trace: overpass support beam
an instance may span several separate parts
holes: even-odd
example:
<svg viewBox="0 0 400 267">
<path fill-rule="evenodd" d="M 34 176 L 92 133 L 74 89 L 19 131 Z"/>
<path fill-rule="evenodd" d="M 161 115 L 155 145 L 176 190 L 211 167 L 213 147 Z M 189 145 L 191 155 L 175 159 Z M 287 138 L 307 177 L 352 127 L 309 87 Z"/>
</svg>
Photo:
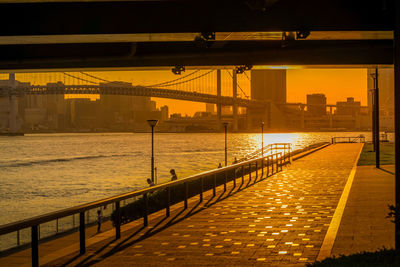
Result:
<svg viewBox="0 0 400 267">
<path fill-rule="evenodd" d="M 221 112 L 222 114 L 221 99 L 221 70 L 219 69 L 217 69 L 217 114 L 218 124 L 221 128 L 221 123 L 222 117 Z"/>
<path fill-rule="evenodd" d="M 233 130 L 234 132 L 238 132 L 238 114 L 237 95 L 237 74 L 236 69 L 234 69 L 232 74 L 233 84 Z"/>
</svg>

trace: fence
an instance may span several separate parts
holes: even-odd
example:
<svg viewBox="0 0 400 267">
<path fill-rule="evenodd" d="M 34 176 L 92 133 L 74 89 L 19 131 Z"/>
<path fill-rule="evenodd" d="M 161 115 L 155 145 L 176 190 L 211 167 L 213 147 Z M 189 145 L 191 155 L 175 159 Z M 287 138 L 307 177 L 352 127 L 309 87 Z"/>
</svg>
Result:
<svg viewBox="0 0 400 267">
<path fill-rule="evenodd" d="M 352 137 L 333 137 L 332 140 L 332 144 L 341 143 L 365 143 L 365 136 L 361 135 L 360 136 Z"/>
<path fill-rule="evenodd" d="M 183 185 L 183 196 L 184 208 L 186 209 L 188 205 L 189 191 L 189 183 L 195 181 L 200 183 L 198 194 L 201 202 L 203 200 L 204 186 L 205 179 L 213 179 L 211 188 L 215 197 L 217 184 L 217 176 L 224 176 L 223 183 L 225 192 L 228 180 L 228 174 L 235 174 L 230 178 L 235 188 L 237 178 L 241 178 L 243 184 L 246 171 L 251 181 L 251 173 L 255 171 L 255 182 L 258 178 L 258 171 L 261 170 L 261 179 L 267 177 L 271 174 L 281 171 L 283 166 L 291 162 L 291 156 L 290 149 L 273 154 L 224 167 L 194 175 L 181 179 L 120 195 L 93 202 L 38 216 L 28 219 L 0 226 L 0 236 L 15 232 L 18 240 L 21 232 L 20 231 L 27 228 L 31 228 L 31 242 L 32 266 L 39 266 L 39 255 L 38 251 L 39 243 L 40 225 L 54 221 L 58 231 L 58 222 L 64 218 L 70 216 L 75 220 L 76 214 L 79 219 L 80 245 L 80 254 L 86 253 L 86 245 L 85 226 L 86 228 L 85 216 L 90 210 L 97 209 L 109 205 L 113 205 L 116 213 L 118 214 L 116 223 L 114 223 L 116 240 L 120 238 L 121 234 L 120 228 L 121 224 L 120 216 L 121 202 L 135 199 L 140 196 L 143 200 L 142 214 L 144 227 L 148 225 L 149 205 L 149 194 L 158 191 L 165 192 L 166 199 L 165 204 L 166 216 L 170 216 L 170 204 L 171 188 L 175 187 L 178 185 Z M 264 171 L 268 174 L 264 177 Z"/>
</svg>

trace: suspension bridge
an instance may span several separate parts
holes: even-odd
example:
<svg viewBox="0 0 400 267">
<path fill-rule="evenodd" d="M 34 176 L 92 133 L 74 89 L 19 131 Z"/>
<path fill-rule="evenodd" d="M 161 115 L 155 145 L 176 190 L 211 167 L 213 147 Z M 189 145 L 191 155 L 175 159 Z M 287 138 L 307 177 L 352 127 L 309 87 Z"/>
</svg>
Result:
<svg viewBox="0 0 400 267">
<path fill-rule="evenodd" d="M 15 83 L 15 87 L 11 81 L 8 85 L 0 85 L 0 96 L 7 96 L 14 95 L 18 96 L 27 95 L 54 94 L 77 94 L 116 95 L 143 96 L 165 98 L 198 102 L 211 103 L 223 105 L 232 105 L 236 104 L 242 107 L 262 107 L 266 105 L 265 101 L 254 100 L 250 99 L 236 82 L 236 86 L 241 90 L 241 95 L 234 92 L 232 96 L 225 96 L 221 95 L 221 79 L 214 87 L 210 84 L 214 80 L 209 77 L 220 70 L 211 70 L 204 73 L 199 73 L 199 70 L 195 70 L 187 75 L 176 79 L 147 86 L 143 85 L 135 85 L 122 81 L 111 81 L 89 74 L 82 72 L 80 76 L 67 73 L 60 74 L 77 81 L 77 83 L 67 84 L 60 80 L 54 83 L 48 83 L 44 85 L 25 83 Z M 82 74 L 92 79 L 82 78 Z M 236 75 L 230 73 L 231 77 Z"/>
<path fill-rule="evenodd" d="M 23 77 L 20 73 L 22 80 L 30 82 L 22 82 L 16 79 L 15 74 L 9 74 L 8 80 L 4 79 L 0 86 L 0 97 L 10 97 L 10 124 L 12 127 L 16 112 L 11 110 L 16 109 L 16 97 L 20 96 L 29 95 L 59 94 L 64 95 L 118 95 L 141 96 L 173 99 L 216 104 L 218 119 L 221 120 L 221 106 L 233 106 L 233 129 L 237 132 L 238 124 L 238 107 L 243 107 L 258 110 L 266 109 L 269 102 L 249 98 L 249 97 L 238 82 L 237 70 L 213 70 L 194 70 L 188 74 L 170 80 L 148 85 L 133 85 L 132 83 L 124 81 L 113 81 L 84 72 L 79 72 L 71 73 L 63 72 L 55 73 L 40 81 L 40 84 L 31 73 L 29 78 Z M 246 82 L 250 83 L 250 78 L 246 73 L 242 76 Z M 222 88 L 226 89 L 228 87 L 232 88 L 232 91 L 222 93 Z M 222 81 L 222 71 L 225 75 L 225 81 Z"/>
</svg>

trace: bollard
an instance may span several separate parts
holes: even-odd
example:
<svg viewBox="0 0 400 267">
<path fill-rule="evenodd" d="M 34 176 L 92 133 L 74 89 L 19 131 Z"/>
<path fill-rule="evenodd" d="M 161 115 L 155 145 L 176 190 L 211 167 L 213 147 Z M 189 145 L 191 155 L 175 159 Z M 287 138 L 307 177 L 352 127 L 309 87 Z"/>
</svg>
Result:
<svg viewBox="0 0 400 267">
<path fill-rule="evenodd" d="M 38 252 L 39 254 L 38 247 L 38 226 L 36 225 L 31 227 L 31 251 L 32 263 L 32 267 L 38 267 L 39 265 L 39 257 Z"/>
<path fill-rule="evenodd" d="M 144 220 L 144 226 L 148 226 L 148 198 L 147 193 L 145 193 L 143 194 L 144 204 L 143 218 Z"/>
<path fill-rule="evenodd" d="M 79 227 L 80 233 L 80 254 L 82 255 L 86 252 L 85 241 L 85 215 L 83 210 L 81 213 L 80 211 L 80 223 Z"/>
<path fill-rule="evenodd" d="M 121 217 L 120 206 L 120 202 L 118 201 L 114 203 L 117 205 L 115 205 L 116 209 L 117 219 L 115 226 L 116 234 L 116 239 L 119 239 L 121 236 L 120 225 L 121 227 Z"/>
<path fill-rule="evenodd" d="M 170 215 L 170 197 L 171 191 L 170 187 L 167 187 L 166 192 L 166 217 L 169 217 Z"/>
</svg>

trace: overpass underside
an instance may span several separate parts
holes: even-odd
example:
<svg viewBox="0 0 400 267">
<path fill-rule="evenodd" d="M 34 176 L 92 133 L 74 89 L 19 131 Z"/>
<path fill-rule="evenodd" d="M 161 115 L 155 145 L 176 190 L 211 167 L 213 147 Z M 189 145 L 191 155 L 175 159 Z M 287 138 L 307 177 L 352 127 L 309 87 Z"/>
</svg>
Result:
<svg viewBox="0 0 400 267">
<path fill-rule="evenodd" d="M 392 65 L 393 58 L 394 0 L 379 1 L 369 0 L 304 1 L 290 0 L 251 0 L 231 1 L 227 0 L 181 1 L 164 0 L 160 1 L 87 1 L 5 0 L 1 5 L 0 23 L 4 26 L 0 28 L 0 43 L 2 51 L 0 55 L 0 70 L 107 69 L 133 68 L 142 69 L 178 66 L 201 66 L 210 67 L 219 66 L 266 65 L 361 66 Z"/>
</svg>

